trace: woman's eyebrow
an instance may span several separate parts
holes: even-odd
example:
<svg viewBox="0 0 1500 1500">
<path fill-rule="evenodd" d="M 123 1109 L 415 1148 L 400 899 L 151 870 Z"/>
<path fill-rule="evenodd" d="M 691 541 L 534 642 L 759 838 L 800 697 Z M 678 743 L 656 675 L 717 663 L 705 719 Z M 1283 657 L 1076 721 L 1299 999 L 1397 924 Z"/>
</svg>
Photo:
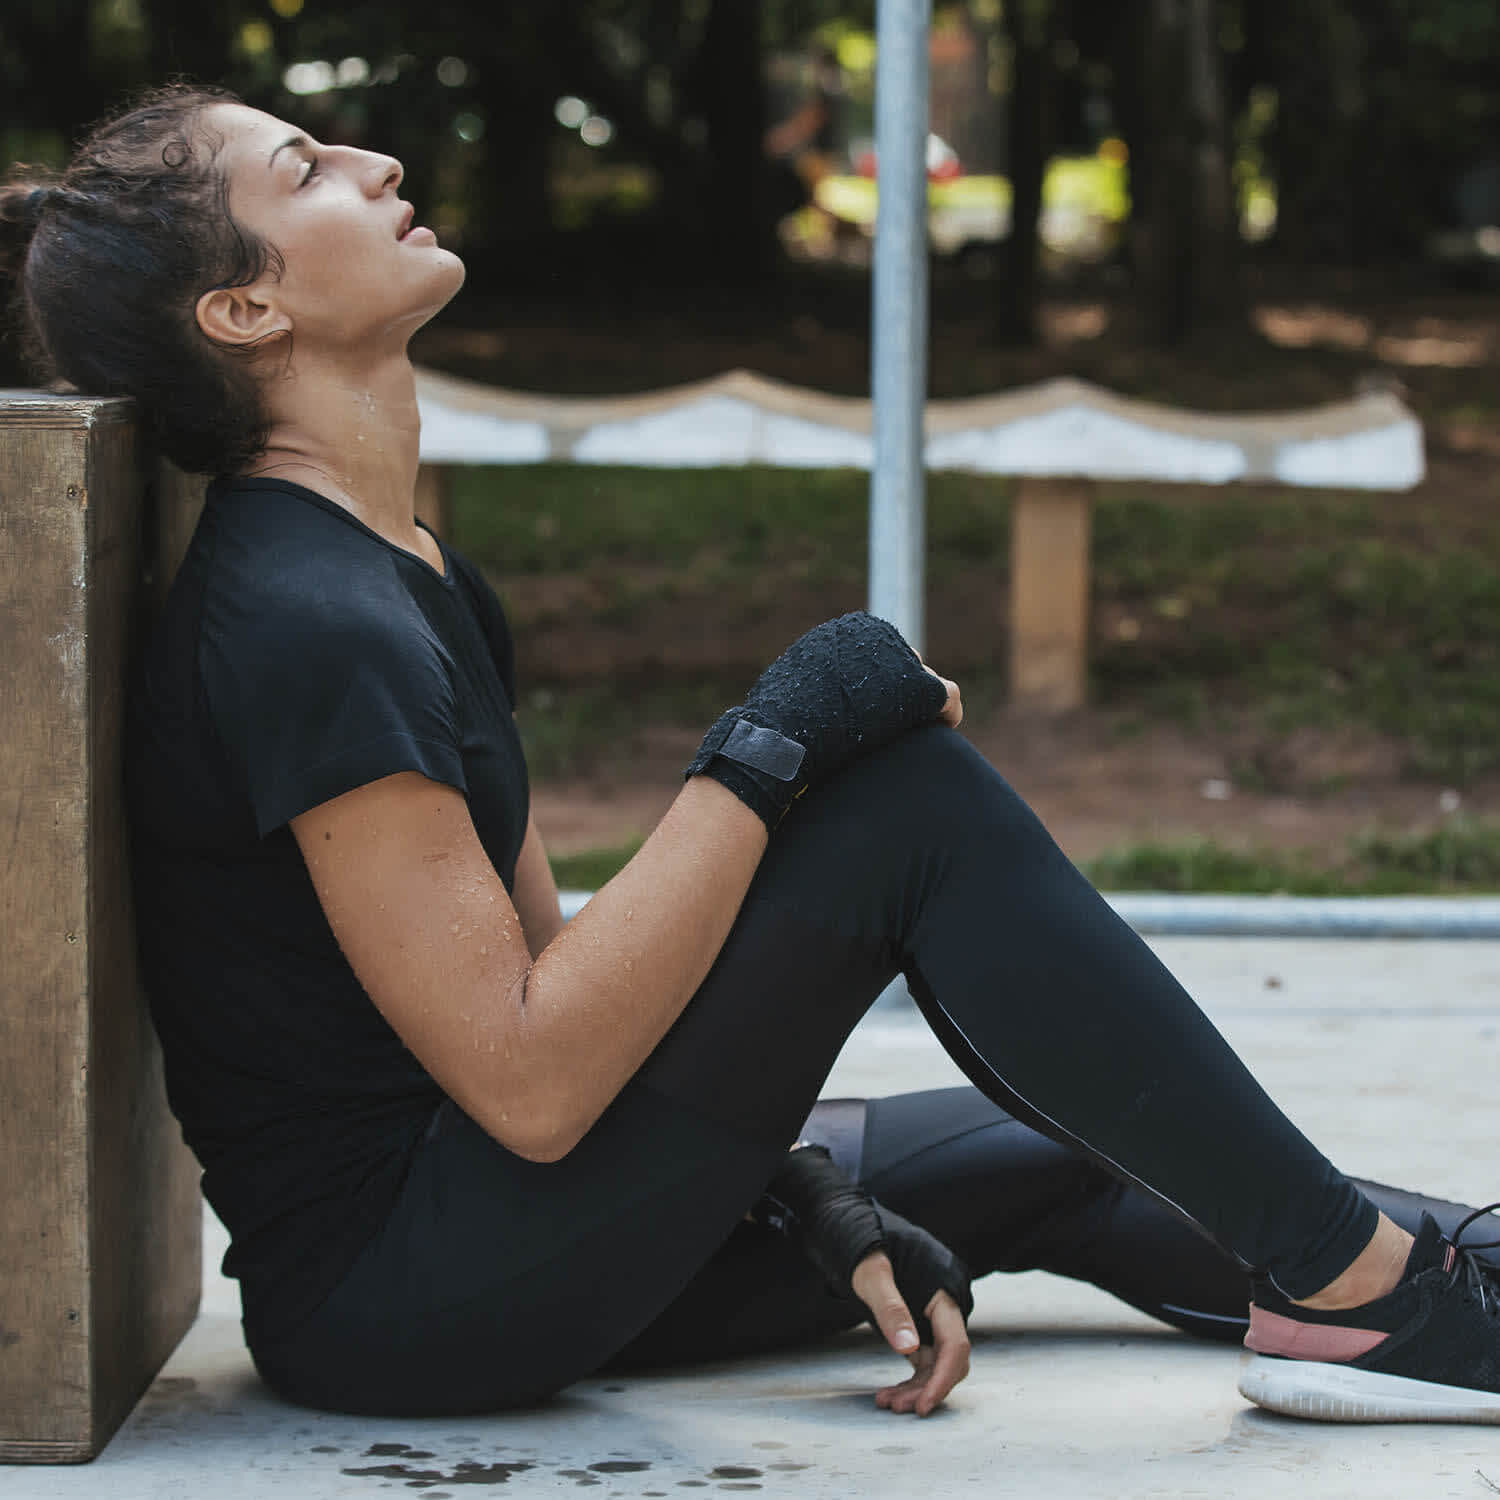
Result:
<svg viewBox="0 0 1500 1500">
<path fill-rule="evenodd" d="M 304 134 L 296 134 L 286 139 L 272 151 L 268 160 L 268 168 L 274 165 L 276 156 L 284 149 L 305 147 L 311 145 L 309 140 Z"/>
</svg>

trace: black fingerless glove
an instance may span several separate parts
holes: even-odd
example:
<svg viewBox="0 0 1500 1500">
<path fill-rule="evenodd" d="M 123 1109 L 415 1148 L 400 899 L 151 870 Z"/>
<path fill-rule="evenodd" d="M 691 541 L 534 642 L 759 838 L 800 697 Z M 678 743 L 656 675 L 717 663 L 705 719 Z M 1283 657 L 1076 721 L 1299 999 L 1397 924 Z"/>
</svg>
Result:
<svg viewBox="0 0 1500 1500">
<path fill-rule="evenodd" d="M 761 675 L 743 704 L 727 711 L 711 727 L 685 776 L 707 774 L 728 788 L 774 829 L 795 797 L 860 754 L 889 742 L 907 729 L 935 719 L 947 698 L 942 682 L 926 670 L 893 625 L 861 611 L 823 623 L 800 637 Z"/>
<path fill-rule="evenodd" d="M 875 1250 L 884 1250 L 891 1260 L 896 1283 L 914 1319 L 920 1343 L 931 1345 L 934 1337 L 924 1310 L 939 1289 L 949 1292 L 967 1320 L 973 1305 L 969 1274 L 963 1262 L 932 1235 L 879 1204 L 845 1176 L 822 1146 L 805 1146 L 788 1153 L 752 1215 L 778 1229 L 801 1248 L 836 1295 L 853 1298 L 852 1274 L 861 1261 Z"/>
<path fill-rule="evenodd" d="M 956 1302 L 966 1323 L 974 1307 L 968 1268 L 958 1256 L 928 1231 L 906 1220 L 878 1202 L 873 1202 L 886 1238 L 886 1251 L 891 1261 L 896 1284 L 913 1315 L 920 1342 L 927 1345 L 933 1342 L 932 1329 L 924 1311 L 937 1291 L 946 1291 Z"/>
</svg>

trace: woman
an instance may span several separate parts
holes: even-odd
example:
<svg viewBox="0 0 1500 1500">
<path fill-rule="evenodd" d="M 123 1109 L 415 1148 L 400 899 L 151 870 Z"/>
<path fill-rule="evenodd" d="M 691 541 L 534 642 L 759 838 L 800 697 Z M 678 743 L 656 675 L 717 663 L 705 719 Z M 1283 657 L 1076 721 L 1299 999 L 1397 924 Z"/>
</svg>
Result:
<svg viewBox="0 0 1500 1500">
<path fill-rule="evenodd" d="M 1077 1241 L 1076 1270 L 1108 1283 L 1128 1240 L 1067 1212 L 1118 1189 L 1181 1269 L 1239 1317 L 1254 1273 L 1247 1395 L 1304 1415 L 1500 1420 L 1500 1324 L 1493 1285 L 1427 1218 L 1404 1230 L 1294 1131 L 1159 962 L 1076 873 L 999 776 L 956 734 L 962 700 L 883 623 L 854 615 L 811 630 L 710 730 L 675 803 L 636 857 L 566 928 L 528 804 L 508 633 L 497 602 L 472 567 L 413 521 L 418 422 L 407 340 L 458 290 L 464 271 L 399 197 L 401 166 L 386 156 L 327 145 L 224 96 L 179 89 L 153 95 L 91 136 L 61 180 L 13 183 L 0 208 L 26 239 L 21 304 L 39 354 L 77 386 L 134 395 L 167 455 L 219 478 L 151 643 L 134 697 L 129 773 L 141 945 L 174 1103 L 233 1243 L 225 1268 L 241 1280 L 247 1339 L 264 1378 L 291 1399 L 345 1410 L 415 1414 L 489 1409 L 541 1398 L 606 1362 L 711 1353 L 754 1342 L 735 1312 L 770 1294 L 786 1337 L 849 1320 L 856 1295 L 915 1373 L 877 1398 L 890 1409 L 928 1414 L 967 1371 L 966 1275 L 941 1243 L 853 1192 L 817 1149 L 788 1151 L 846 1034 L 895 972 L 903 971 L 935 1032 L 982 1092 L 877 1106 L 861 1134 L 867 1174 L 990 1268 L 1034 1256 L 1013 1231 L 1000 1249 L 923 1198 L 960 1180 L 873 1147 L 881 1130 L 954 1141 L 1026 1124 L 1068 1147 L 1046 1169 L 1057 1211 L 1034 1206 L 1033 1230 Z M 1158 1200 L 1199 1225 L 1226 1253 L 1183 1249 Z M 1114 1277 L 1123 1292 L 1179 1316 L 1197 1304 Z M 785 1260 L 794 1241 L 816 1270 Z"/>
</svg>

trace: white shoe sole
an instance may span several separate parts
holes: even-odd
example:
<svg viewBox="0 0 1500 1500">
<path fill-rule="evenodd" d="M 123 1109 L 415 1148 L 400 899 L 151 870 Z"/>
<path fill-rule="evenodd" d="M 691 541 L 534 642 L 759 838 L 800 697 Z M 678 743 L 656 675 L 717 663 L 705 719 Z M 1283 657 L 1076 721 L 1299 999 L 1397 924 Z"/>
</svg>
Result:
<svg viewBox="0 0 1500 1500">
<path fill-rule="evenodd" d="M 1344 1365 L 1246 1354 L 1242 1362 L 1238 1384 L 1239 1393 L 1258 1406 L 1287 1415 L 1330 1422 L 1442 1422 L 1500 1424 L 1500 1395 L 1359 1369 Z"/>
</svg>

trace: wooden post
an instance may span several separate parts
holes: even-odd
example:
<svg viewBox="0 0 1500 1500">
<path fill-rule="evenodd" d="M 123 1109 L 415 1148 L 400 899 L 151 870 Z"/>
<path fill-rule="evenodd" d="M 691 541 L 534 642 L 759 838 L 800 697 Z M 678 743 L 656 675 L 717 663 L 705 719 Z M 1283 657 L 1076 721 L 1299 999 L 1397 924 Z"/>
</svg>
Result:
<svg viewBox="0 0 1500 1500">
<path fill-rule="evenodd" d="M 148 495 L 145 568 L 149 583 L 149 596 L 152 607 L 160 606 L 185 555 L 203 508 L 207 481 L 204 476 L 186 474 L 164 459 L 158 463 Z"/>
<path fill-rule="evenodd" d="M 1026 478 L 1019 483 L 1012 509 L 1011 577 L 1011 701 L 1023 710 L 1051 713 L 1078 707 L 1085 701 L 1089 592 L 1089 552 L 1093 487 L 1088 481 Z"/>
<path fill-rule="evenodd" d="M 166 1107 L 159 1050 L 138 983 L 126 854 L 120 747 L 127 665 L 143 601 L 142 492 L 129 402 L 0 391 L 0 634 L 7 660 L 0 682 L 0 1141 L 0 1461 L 70 1462 L 96 1456 L 194 1319 L 201 1285 L 199 1174 Z"/>
<path fill-rule="evenodd" d="M 423 463 L 419 465 L 415 490 L 415 514 L 439 537 L 448 539 L 449 515 L 450 476 L 447 465 Z"/>
</svg>

